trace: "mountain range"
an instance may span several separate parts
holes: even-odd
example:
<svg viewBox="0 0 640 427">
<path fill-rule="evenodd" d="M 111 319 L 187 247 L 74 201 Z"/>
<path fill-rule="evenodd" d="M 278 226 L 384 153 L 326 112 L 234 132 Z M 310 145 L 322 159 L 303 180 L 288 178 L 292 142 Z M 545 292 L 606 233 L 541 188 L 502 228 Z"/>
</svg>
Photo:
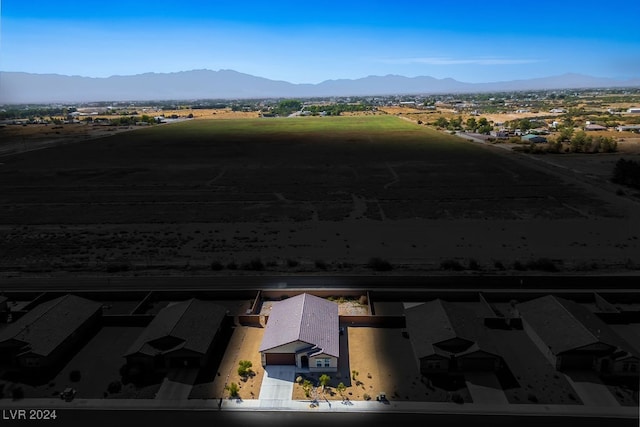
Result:
<svg viewBox="0 0 640 427">
<path fill-rule="evenodd" d="M 294 97 L 321 97 L 420 94 L 465 93 L 559 89 L 630 87 L 640 87 L 640 78 L 629 80 L 619 80 L 595 77 L 572 73 L 542 78 L 485 83 L 464 83 L 451 78 L 439 79 L 427 76 L 407 77 L 397 75 L 371 76 L 358 79 L 327 80 L 317 84 L 296 84 L 259 77 L 230 70 L 193 70 L 173 73 L 149 73 L 127 76 L 113 76 L 105 78 L 95 78 L 54 74 L 37 74 L 18 72 L 0 72 L 0 104 L 19 104 L 32 103 L 120 101 L 224 99 L 252 99 Z"/>
</svg>

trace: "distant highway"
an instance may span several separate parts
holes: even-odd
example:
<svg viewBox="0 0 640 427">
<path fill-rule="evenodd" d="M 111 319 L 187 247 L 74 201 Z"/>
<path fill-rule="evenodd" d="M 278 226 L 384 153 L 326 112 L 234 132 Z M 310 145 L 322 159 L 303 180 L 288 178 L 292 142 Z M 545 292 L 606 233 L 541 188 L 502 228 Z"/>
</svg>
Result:
<svg viewBox="0 0 640 427">
<path fill-rule="evenodd" d="M 317 275 L 299 276 L 266 275 L 228 276 L 106 276 L 25 277 L 21 276 L 11 277 L 7 275 L 0 279 L 0 291 L 52 291 L 151 290 L 193 290 L 197 291 L 218 290 L 254 290 L 310 288 L 341 288 L 394 291 L 409 290 L 485 290 L 489 289 L 554 290 L 640 290 L 640 276 L 560 276 L 400 276 L 321 276 Z"/>
</svg>

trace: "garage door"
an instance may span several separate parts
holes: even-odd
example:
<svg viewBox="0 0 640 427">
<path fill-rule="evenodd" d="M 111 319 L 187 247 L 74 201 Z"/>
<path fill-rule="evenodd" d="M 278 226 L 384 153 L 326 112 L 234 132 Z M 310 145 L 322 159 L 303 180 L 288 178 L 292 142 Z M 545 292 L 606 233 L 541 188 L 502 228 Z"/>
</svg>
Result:
<svg viewBox="0 0 640 427">
<path fill-rule="evenodd" d="M 295 354 L 289 353 L 266 353 L 266 365 L 295 365 Z"/>
</svg>

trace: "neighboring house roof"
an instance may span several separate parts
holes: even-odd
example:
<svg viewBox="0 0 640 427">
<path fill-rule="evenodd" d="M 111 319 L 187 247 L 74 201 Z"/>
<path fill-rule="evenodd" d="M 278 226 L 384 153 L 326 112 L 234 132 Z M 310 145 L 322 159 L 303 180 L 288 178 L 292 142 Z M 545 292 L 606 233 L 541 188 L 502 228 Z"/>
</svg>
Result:
<svg viewBox="0 0 640 427">
<path fill-rule="evenodd" d="M 51 353 L 92 316 L 97 312 L 101 310 L 102 304 L 91 300 L 68 294 L 40 304 L 14 322 L 10 324 L 0 332 L 0 342 L 14 340 L 25 345 L 24 351 L 37 355 L 45 357 Z"/>
<path fill-rule="evenodd" d="M 426 303 L 406 309 L 405 316 L 410 339 L 417 357 L 421 358 L 436 355 L 447 356 L 454 354 L 458 357 L 480 351 L 497 355 L 496 349 L 487 333 L 483 319 L 496 316 L 488 307 L 478 305 L 478 312 L 454 303 L 437 299 Z M 453 339 L 462 339 L 469 342 L 470 346 L 462 351 L 453 353 L 437 345 Z"/>
<path fill-rule="evenodd" d="M 302 341 L 318 349 L 317 353 L 321 352 L 330 356 L 339 357 L 339 323 L 338 304 L 309 294 L 304 293 L 273 304 L 259 350 L 260 352 L 268 350 L 297 341 Z"/>
<path fill-rule="evenodd" d="M 591 345 L 601 343 L 633 353 L 635 352 L 628 343 L 617 334 L 595 314 L 585 307 L 573 301 L 551 295 L 547 295 L 533 300 L 518 304 L 518 308 L 522 317 L 551 350 L 553 354 L 559 354 Z"/>
<path fill-rule="evenodd" d="M 198 353 L 202 355 L 206 354 L 227 312 L 226 308 L 210 301 L 205 301 L 192 298 L 186 301 L 171 304 L 160 311 L 130 347 L 125 355 L 142 354 L 152 356 L 163 354 L 182 349 Z"/>
<path fill-rule="evenodd" d="M 606 130 L 608 129 L 604 126 L 603 126 L 596 124 L 587 124 L 584 129 L 587 130 Z"/>
<path fill-rule="evenodd" d="M 547 140 L 545 137 L 533 134 L 529 134 L 522 136 L 522 140 L 533 142 L 546 142 Z"/>
</svg>

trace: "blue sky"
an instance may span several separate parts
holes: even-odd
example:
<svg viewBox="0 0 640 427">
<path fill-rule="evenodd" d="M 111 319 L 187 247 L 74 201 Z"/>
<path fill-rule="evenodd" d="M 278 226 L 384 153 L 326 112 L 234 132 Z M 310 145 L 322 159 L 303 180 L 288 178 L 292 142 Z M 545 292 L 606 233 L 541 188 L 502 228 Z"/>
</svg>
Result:
<svg viewBox="0 0 640 427">
<path fill-rule="evenodd" d="M 197 69 L 230 69 L 267 78 L 298 83 L 317 83 L 327 79 L 358 78 L 373 75 L 397 74 L 411 77 L 424 75 L 470 82 L 500 81 L 548 76 L 571 72 L 624 79 L 640 77 L 640 31 L 637 24 L 640 2 L 624 0 L 612 3 L 585 1 L 579 3 L 541 0 L 537 2 L 507 1 L 466 2 L 392 1 L 250 1 L 158 1 L 59 2 L 3 0 L 0 11 L 0 70 L 104 77 L 152 72 L 173 72 Z"/>
</svg>

